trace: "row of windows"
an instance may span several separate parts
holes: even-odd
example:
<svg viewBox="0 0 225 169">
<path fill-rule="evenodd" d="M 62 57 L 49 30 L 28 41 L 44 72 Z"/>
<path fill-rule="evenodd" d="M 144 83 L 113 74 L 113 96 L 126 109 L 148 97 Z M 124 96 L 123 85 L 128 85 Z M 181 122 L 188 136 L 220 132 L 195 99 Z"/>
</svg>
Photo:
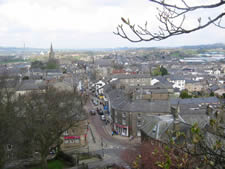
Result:
<svg viewBox="0 0 225 169">
<path fill-rule="evenodd" d="M 142 121 L 140 120 L 137 121 L 137 126 L 141 127 L 140 126 L 142 125 Z M 122 120 L 122 125 L 127 125 L 127 124 L 126 120 Z M 115 123 L 118 123 L 118 120 L 119 119 L 115 118 Z"/>
<path fill-rule="evenodd" d="M 127 117 L 127 114 L 126 113 L 122 113 L 122 117 Z M 137 116 L 139 119 L 141 117 L 141 113 L 138 113 Z M 115 114 L 116 117 L 118 114 L 116 110 L 114 114 Z"/>
</svg>

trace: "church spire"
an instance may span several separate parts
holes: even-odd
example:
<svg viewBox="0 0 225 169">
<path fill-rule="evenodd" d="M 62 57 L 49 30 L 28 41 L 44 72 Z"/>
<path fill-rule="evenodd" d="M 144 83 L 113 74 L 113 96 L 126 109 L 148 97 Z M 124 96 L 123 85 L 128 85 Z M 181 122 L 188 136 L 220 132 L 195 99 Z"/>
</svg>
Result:
<svg viewBox="0 0 225 169">
<path fill-rule="evenodd" d="M 52 43 L 51 43 L 49 55 L 49 60 L 50 60 L 54 59 L 55 53 L 54 54 Z"/>
<path fill-rule="evenodd" d="M 52 44 L 51 42 L 50 52 L 53 52 L 53 49 Z"/>
</svg>

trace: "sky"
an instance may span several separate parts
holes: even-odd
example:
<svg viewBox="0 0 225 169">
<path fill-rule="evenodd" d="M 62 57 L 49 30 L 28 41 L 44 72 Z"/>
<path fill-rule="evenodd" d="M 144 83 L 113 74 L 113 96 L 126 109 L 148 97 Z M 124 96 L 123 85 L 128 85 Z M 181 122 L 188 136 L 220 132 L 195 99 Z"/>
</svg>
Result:
<svg viewBox="0 0 225 169">
<path fill-rule="evenodd" d="M 54 48 L 71 48 L 75 49 L 96 48 L 136 47 L 153 47 L 157 46 L 166 47 L 170 47 L 186 45 L 209 44 L 214 43 L 225 43 L 225 31 L 213 26 L 208 27 L 208 28 L 191 34 L 174 37 L 164 41 L 156 42 L 131 43 L 131 42 L 113 34 L 116 29 L 117 25 L 122 23 L 121 17 L 129 18 L 132 23 L 144 25 L 147 19 L 149 26 L 152 30 L 157 30 L 158 26 L 155 17 L 157 13 L 156 6 L 147 0 L 0 0 L 0 46 L 7 46 L 22 47 L 26 44 L 26 47 L 43 48 L 48 48 L 52 42 Z M 209 15 L 216 14 L 215 10 L 213 11 L 202 11 L 187 19 L 186 27 L 196 24 L 196 18 L 203 14 L 207 19 Z M 218 13 L 225 9 L 217 10 Z M 201 0 L 193 0 L 196 2 Z M 203 0 L 206 2 L 211 0 Z"/>
</svg>

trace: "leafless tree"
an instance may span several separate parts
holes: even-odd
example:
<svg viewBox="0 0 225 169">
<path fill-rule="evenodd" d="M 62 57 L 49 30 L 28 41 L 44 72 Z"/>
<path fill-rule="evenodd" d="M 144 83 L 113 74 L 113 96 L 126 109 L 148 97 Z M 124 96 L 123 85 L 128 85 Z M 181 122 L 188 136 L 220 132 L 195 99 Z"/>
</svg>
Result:
<svg viewBox="0 0 225 169">
<path fill-rule="evenodd" d="M 14 79 L 10 79 L 6 72 L 0 75 L 0 155 L 0 168 L 4 167 L 4 165 L 7 160 L 7 144 L 11 144 L 8 141 L 11 136 L 13 133 L 13 125 L 15 121 L 14 116 L 14 109 L 15 103 L 14 94 L 15 92 L 13 88 L 14 88 L 16 84 L 16 80 Z"/>
<path fill-rule="evenodd" d="M 225 6 L 225 0 L 211 0 L 207 1 L 181 0 L 149 0 L 150 2 L 159 6 L 157 9 L 158 13 L 156 17 L 159 22 L 158 31 L 155 32 L 150 29 L 147 21 L 144 25 L 136 25 L 131 23 L 129 19 L 121 18 L 126 27 L 122 24 L 118 25 L 117 31 L 113 33 L 119 36 L 132 42 L 151 41 L 158 41 L 163 40 L 176 35 L 186 34 L 206 28 L 210 25 L 214 25 L 220 28 L 225 29 L 225 25 L 224 21 L 225 11 L 224 4 Z M 219 11 L 218 15 L 214 15 L 206 17 L 201 16 L 196 19 L 196 25 L 190 28 L 186 28 L 187 24 L 188 17 L 191 18 L 195 15 L 196 12 L 201 12 L 201 11 L 205 12 L 207 10 Z M 126 28 L 130 29 L 134 36 L 128 35 Z M 196 2 L 200 2 L 199 5 L 191 5 Z"/>
<path fill-rule="evenodd" d="M 43 169 L 47 169 L 47 158 L 49 154 L 51 148 L 55 146 L 60 145 L 62 141 L 60 139 L 61 135 L 67 130 L 72 127 L 76 126 L 80 120 L 84 120 L 86 117 L 86 115 L 80 100 L 81 98 L 79 94 L 73 92 L 63 91 L 58 91 L 54 88 L 49 88 L 43 93 L 38 92 L 34 92 L 21 96 L 20 97 L 18 103 L 18 111 L 20 119 L 19 125 L 20 127 L 19 129 L 23 138 L 25 139 L 26 145 L 33 153 L 36 152 L 40 153 L 41 157 L 41 164 Z"/>
</svg>

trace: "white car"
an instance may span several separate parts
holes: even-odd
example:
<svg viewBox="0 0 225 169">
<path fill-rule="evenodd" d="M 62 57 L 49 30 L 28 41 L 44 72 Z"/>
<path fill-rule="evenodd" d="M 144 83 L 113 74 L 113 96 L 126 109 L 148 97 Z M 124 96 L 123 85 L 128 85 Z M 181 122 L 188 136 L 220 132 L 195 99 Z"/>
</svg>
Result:
<svg viewBox="0 0 225 169">
<path fill-rule="evenodd" d="M 105 121 L 106 119 L 105 115 L 101 115 L 101 120 Z"/>
</svg>

